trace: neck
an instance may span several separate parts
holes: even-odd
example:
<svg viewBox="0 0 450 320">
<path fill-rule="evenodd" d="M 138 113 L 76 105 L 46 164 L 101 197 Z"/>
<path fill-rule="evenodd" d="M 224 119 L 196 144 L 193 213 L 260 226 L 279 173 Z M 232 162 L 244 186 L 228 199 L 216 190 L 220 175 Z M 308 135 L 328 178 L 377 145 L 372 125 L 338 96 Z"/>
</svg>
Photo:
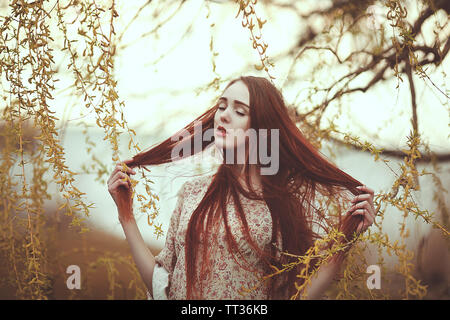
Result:
<svg viewBox="0 0 450 320">
<path fill-rule="evenodd" d="M 256 190 L 261 189 L 261 180 L 259 176 L 257 170 L 259 169 L 254 165 L 250 165 L 249 168 L 249 175 L 251 187 Z M 237 165 L 233 166 L 233 170 L 237 177 L 242 187 L 246 190 L 248 190 L 245 173 L 244 168 L 245 170 L 245 165 Z"/>
<path fill-rule="evenodd" d="M 251 187 L 255 190 L 260 190 L 262 189 L 260 176 L 259 177 L 258 167 L 254 164 L 250 164 L 249 167 L 249 171 L 250 181 Z M 235 164 L 231 166 L 231 168 L 238 180 L 242 187 L 246 190 L 248 190 L 248 189 L 245 176 L 245 164 Z M 222 160 L 225 156 L 225 150 L 223 149 L 219 149 L 220 154 L 222 155 Z"/>
</svg>

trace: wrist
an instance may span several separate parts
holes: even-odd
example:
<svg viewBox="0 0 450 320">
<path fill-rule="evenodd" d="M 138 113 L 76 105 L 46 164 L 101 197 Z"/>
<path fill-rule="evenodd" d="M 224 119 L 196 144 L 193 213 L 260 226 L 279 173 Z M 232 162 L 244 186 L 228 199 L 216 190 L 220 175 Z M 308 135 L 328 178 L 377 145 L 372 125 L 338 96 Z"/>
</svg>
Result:
<svg viewBox="0 0 450 320">
<path fill-rule="evenodd" d="M 136 224 L 136 222 L 133 218 L 129 219 L 131 218 L 124 219 L 126 218 L 120 218 L 119 216 L 119 221 L 122 226 L 122 227 L 126 227 L 130 225 L 131 224 Z"/>
<path fill-rule="evenodd" d="M 128 211 L 124 212 L 119 211 L 118 217 L 119 221 L 122 225 L 127 224 L 127 223 L 135 221 L 133 212 L 132 210 L 130 211 L 126 210 Z"/>
</svg>

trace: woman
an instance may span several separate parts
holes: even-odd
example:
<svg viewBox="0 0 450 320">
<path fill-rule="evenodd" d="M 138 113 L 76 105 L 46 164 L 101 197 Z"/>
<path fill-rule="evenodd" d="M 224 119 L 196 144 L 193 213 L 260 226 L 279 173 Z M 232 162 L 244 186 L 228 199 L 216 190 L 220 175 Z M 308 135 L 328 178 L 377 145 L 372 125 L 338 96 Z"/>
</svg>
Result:
<svg viewBox="0 0 450 320">
<path fill-rule="evenodd" d="M 118 208 L 119 217 L 137 267 L 150 293 L 156 297 L 175 299 L 283 299 L 291 297 L 296 291 L 294 283 L 302 284 L 297 275 L 304 266 L 300 264 L 276 276 L 268 277 L 261 283 L 262 278 L 292 261 L 292 255 L 304 255 L 320 236 L 318 225 L 328 232 L 323 222 L 335 221 L 333 226 L 345 235 L 344 241 L 350 241 L 358 234 L 365 231 L 374 221 L 376 214 L 373 203 L 373 191 L 366 187 L 328 161 L 307 141 L 291 119 L 280 92 L 267 79 L 249 76 L 236 79 L 229 83 L 216 105 L 184 128 L 184 139 L 178 140 L 175 135 L 156 146 L 117 165 L 108 182 L 109 191 Z M 134 167 L 161 164 L 177 160 L 178 150 L 183 150 L 183 158 L 190 156 L 184 147 L 197 144 L 194 154 L 206 149 L 212 142 L 204 138 L 208 130 L 213 130 L 212 144 L 221 152 L 224 160 L 215 174 L 194 179 L 185 183 L 178 194 L 178 201 L 171 219 L 165 246 L 158 256 L 154 257 L 144 243 L 132 213 L 132 189 L 129 176 L 135 174 Z M 336 274 L 342 261 L 342 251 L 325 261 L 307 286 L 303 296 L 312 299 L 320 298 Z M 329 200 L 344 199 L 348 211 L 335 215 L 315 209 L 318 194 Z M 279 155 L 273 170 L 265 171 L 268 163 L 260 160 L 262 152 L 269 153 Z M 257 143 L 252 139 L 256 136 L 242 133 L 251 131 L 264 134 L 257 135 Z M 345 196 L 350 193 L 354 196 L 351 200 Z M 307 270 L 312 270 L 315 264 L 310 264 Z"/>
</svg>

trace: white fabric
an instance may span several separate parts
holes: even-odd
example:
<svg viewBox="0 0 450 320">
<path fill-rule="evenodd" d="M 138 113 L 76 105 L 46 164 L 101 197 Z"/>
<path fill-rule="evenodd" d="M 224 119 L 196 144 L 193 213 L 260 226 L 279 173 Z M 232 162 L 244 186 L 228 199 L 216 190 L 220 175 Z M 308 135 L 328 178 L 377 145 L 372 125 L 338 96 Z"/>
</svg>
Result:
<svg viewBox="0 0 450 320">
<path fill-rule="evenodd" d="M 168 287 L 168 278 L 169 274 L 167 270 L 163 267 L 156 263 L 154 268 L 152 282 L 153 298 L 151 295 L 147 290 L 147 296 L 148 300 L 167 300 L 166 288 Z"/>
</svg>

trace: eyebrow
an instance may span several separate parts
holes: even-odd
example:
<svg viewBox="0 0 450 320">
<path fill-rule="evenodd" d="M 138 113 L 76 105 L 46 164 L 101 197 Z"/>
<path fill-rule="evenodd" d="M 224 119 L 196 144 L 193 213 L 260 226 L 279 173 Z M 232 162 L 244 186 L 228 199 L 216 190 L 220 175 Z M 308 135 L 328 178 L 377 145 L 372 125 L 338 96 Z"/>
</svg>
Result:
<svg viewBox="0 0 450 320">
<path fill-rule="evenodd" d="M 250 107 L 246 104 L 238 100 L 233 100 L 235 104 L 238 104 L 246 107 L 248 108 Z M 228 99 L 225 97 L 221 97 L 220 96 L 219 101 L 222 100 L 226 100 L 224 101 L 228 102 Z"/>
</svg>

